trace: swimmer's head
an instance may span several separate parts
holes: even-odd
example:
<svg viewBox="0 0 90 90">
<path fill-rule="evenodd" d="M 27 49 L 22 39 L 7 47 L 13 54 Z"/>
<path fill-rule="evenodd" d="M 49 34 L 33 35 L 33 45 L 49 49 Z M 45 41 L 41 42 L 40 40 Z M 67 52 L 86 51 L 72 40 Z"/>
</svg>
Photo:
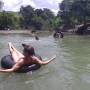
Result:
<svg viewBox="0 0 90 90">
<path fill-rule="evenodd" d="M 34 37 L 36 38 L 34 39 L 39 40 L 39 37 L 37 36 Z"/>
<path fill-rule="evenodd" d="M 35 55 L 35 53 L 34 48 L 30 45 L 22 44 L 23 48 L 24 46 L 23 53 L 25 56 L 31 55 L 29 56 L 34 55 Z"/>
</svg>

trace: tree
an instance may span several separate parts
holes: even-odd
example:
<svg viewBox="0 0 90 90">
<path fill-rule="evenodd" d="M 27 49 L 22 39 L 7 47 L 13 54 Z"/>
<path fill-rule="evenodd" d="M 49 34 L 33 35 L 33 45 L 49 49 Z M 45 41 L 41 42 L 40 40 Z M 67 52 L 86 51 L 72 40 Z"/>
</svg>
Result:
<svg viewBox="0 0 90 90">
<path fill-rule="evenodd" d="M 35 15 L 38 16 L 42 17 L 43 13 L 43 10 L 41 9 L 36 9 L 35 11 Z"/>
<path fill-rule="evenodd" d="M 75 24 L 83 23 L 87 22 L 87 21 L 90 17 L 90 1 L 88 0 L 63 0 L 61 4 L 59 4 L 59 7 L 60 9 L 58 13 L 58 16 L 60 16 L 63 22 L 63 24 L 67 24 L 69 26 L 70 24 L 70 26 L 74 25 L 75 27 Z"/>
<path fill-rule="evenodd" d="M 36 17 L 32 18 L 32 20 L 31 24 L 34 28 L 36 30 L 41 30 L 43 25 L 44 20 L 40 17 L 34 16 Z"/>
<path fill-rule="evenodd" d="M 33 8 L 29 5 L 25 7 L 22 6 L 20 9 L 20 12 L 19 12 L 21 16 L 21 26 L 24 28 L 29 29 L 31 24 L 32 19 L 34 16 L 34 8 Z"/>
<path fill-rule="evenodd" d="M 73 16 L 75 16 L 78 20 L 79 22 L 83 23 L 84 21 L 84 24 L 87 20 L 87 16 L 88 18 L 90 14 L 89 9 L 90 11 L 90 1 L 88 0 L 76 0 L 78 1 L 74 1 L 74 3 L 72 5 L 71 11 Z"/>
<path fill-rule="evenodd" d="M 45 8 L 44 7 L 43 12 L 42 18 L 46 20 L 49 20 L 53 18 L 54 17 L 54 13 L 49 9 Z"/>
<path fill-rule="evenodd" d="M 72 22 L 71 14 L 69 13 L 71 13 L 70 9 L 71 11 L 71 7 L 74 0 L 63 0 L 62 3 L 59 4 L 59 9 L 60 9 L 57 16 L 61 17 L 62 20 L 62 24 L 64 24 L 68 26 L 71 26 Z"/>
<path fill-rule="evenodd" d="M 4 12 L 0 12 L 0 29 L 4 30 L 8 28 L 13 29 L 20 27 L 19 26 L 19 18 L 16 13 L 12 12 L 8 12 L 2 11 Z"/>
<path fill-rule="evenodd" d="M 32 29 L 33 28 L 37 30 L 46 29 L 47 29 L 51 28 L 52 24 L 51 26 L 52 19 L 54 18 L 54 16 L 53 12 L 49 9 L 46 8 L 42 9 L 35 9 L 30 6 L 23 7 L 23 5 L 20 9 L 20 13 L 21 27 L 28 29 Z"/>
</svg>

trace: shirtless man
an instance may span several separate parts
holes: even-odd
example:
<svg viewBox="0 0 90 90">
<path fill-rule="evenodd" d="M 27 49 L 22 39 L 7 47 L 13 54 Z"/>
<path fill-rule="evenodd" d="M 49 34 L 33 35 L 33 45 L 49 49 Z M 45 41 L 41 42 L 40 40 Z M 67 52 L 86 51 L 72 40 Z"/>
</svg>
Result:
<svg viewBox="0 0 90 90">
<path fill-rule="evenodd" d="M 29 45 L 23 44 L 21 45 L 24 47 L 23 52 L 23 54 L 21 53 L 17 50 L 16 49 L 11 43 L 8 43 L 9 49 L 12 56 L 13 60 L 15 63 L 12 67 L 13 68 L 7 69 L 2 69 L 1 67 L 0 72 L 9 72 L 7 73 L 12 72 L 14 72 L 20 69 L 21 66 L 23 65 L 36 63 L 41 65 L 45 65 L 49 63 L 57 57 L 55 56 L 53 57 L 49 60 L 45 61 L 41 60 L 37 57 L 35 56 L 35 52 L 33 47 Z"/>
</svg>

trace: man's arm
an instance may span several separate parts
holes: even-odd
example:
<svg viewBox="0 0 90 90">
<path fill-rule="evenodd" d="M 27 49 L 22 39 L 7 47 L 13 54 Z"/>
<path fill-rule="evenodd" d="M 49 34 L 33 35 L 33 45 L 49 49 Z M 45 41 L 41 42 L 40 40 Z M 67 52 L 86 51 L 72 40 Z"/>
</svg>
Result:
<svg viewBox="0 0 90 90">
<path fill-rule="evenodd" d="M 4 69 L 0 68 L 0 72 L 8 73 L 13 72 L 17 70 L 21 67 L 22 61 L 19 61 L 21 62 L 17 62 L 11 69 Z"/>
<path fill-rule="evenodd" d="M 40 60 L 37 58 L 34 60 L 41 65 L 45 65 L 49 63 L 55 59 L 56 57 L 57 56 L 53 56 L 51 59 L 46 61 Z"/>
<path fill-rule="evenodd" d="M 17 70 L 16 67 L 15 68 L 7 69 L 1 69 L 0 67 L 0 72 L 8 73 L 13 72 L 16 70 Z M 17 67 L 17 68 L 18 68 L 19 67 Z"/>
</svg>

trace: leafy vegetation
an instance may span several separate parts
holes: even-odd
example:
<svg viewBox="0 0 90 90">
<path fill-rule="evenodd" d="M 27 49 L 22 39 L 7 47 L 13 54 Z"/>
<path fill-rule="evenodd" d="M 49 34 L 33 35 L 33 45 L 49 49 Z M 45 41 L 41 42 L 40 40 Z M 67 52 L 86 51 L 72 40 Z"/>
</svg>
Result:
<svg viewBox="0 0 90 90">
<path fill-rule="evenodd" d="M 60 5 L 59 3 L 60 11 L 59 10 L 58 14 L 62 19 L 64 24 L 68 24 L 73 25 L 85 23 L 90 19 L 90 0 L 63 0 L 63 1 Z"/>
<path fill-rule="evenodd" d="M 90 1 L 88 0 L 63 0 L 62 3 L 59 4 L 59 10 L 57 16 L 55 16 L 53 12 L 49 9 L 45 8 L 41 9 L 36 9 L 29 5 L 25 6 L 21 6 L 20 10 L 19 12 L 15 12 L 9 11 L 11 12 L 5 11 L 3 11 L 2 8 L 4 4 L 1 0 L 0 2 L 0 12 L 1 10 L 0 15 L 0 30 L 9 28 L 12 29 L 24 29 L 33 30 L 31 29 L 38 30 L 52 30 L 57 28 L 63 25 L 68 28 L 68 27 L 71 28 L 75 27 L 75 25 L 85 23 L 90 19 Z"/>
<path fill-rule="evenodd" d="M 54 28 L 55 27 L 54 25 L 56 24 L 53 24 L 55 19 L 54 18 L 56 17 L 53 12 L 49 9 L 46 8 L 42 9 L 35 9 L 29 5 L 27 6 L 21 6 L 20 10 L 19 12 L 15 12 L 1 11 L 0 14 L 0 28 L 1 30 L 5 29 L 4 30 L 8 28 L 13 29 L 21 29 L 19 28 L 24 29 L 33 30 L 31 29 L 38 30 L 50 30 Z"/>
</svg>

